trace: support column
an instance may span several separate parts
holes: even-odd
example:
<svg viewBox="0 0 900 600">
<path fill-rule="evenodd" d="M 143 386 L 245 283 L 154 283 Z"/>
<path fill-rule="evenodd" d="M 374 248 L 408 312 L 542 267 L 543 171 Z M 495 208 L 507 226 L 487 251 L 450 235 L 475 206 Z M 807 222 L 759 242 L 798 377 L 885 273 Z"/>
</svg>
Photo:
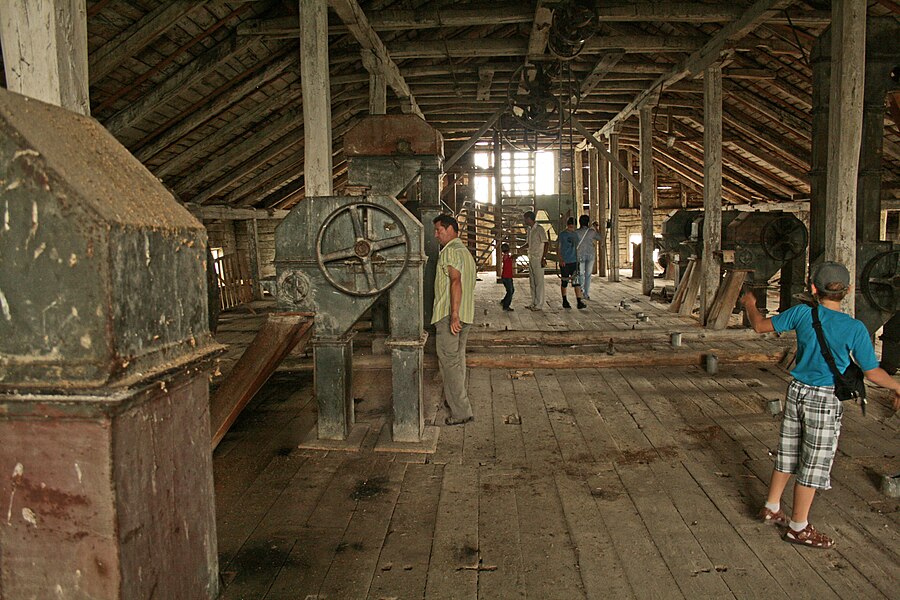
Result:
<svg viewBox="0 0 900 600">
<path fill-rule="evenodd" d="M 722 76 L 721 65 L 717 63 L 707 68 L 704 75 L 704 179 L 703 184 L 704 206 L 702 266 L 700 288 L 700 321 L 705 325 L 721 279 L 722 198 Z"/>
<path fill-rule="evenodd" d="M 333 195 L 331 109 L 328 44 L 327 0 L 300 0 L 301 73 L 304 125 L 304 172 L 306 197 L 329 196 Z"/>
<path fill-rule="evenodd" d="M 382 115 L 386 114 L 386 97 L 387 81 L 377 59 L 372 51 L 367 49 L 362 49 L 361 54 L 363 64 L 369 73 L 369 115 Z"/>
<path fill-rule="evenodd" d="M 39 3 L 32 0 L 5 0 L 0 18 L 0 41 L 2 47 L 7 89 L 85 115 L 90 115 L 86 15 L 86 0 L 45 0 Z"/>
<path fill-rule="evenodd" d="M 600 230 L 602 236 L 599 242 L 598 261 L 599 265 L 598 270 L 598 276 L 606 276 L 607 272 L 608 257 L 607 242 L 607 222 L 609 217 L 608 202 L 609 198 L 607 177 L 609 166 L 608 160 L 603 156 L 598 156 L 598 181 L 599 199 L 597 220 Z"/>
<path fill-rule="evenodd" d="M 314 351 L 314 384 L 318 406 L 317 419 L 317 439 L 322 440 L 346 440 L 355 421 L 354 406 L 352 399 L 352 358 L 353 350 L 352 337 L 324 337 L 314 339 L 312 343 Z"/>
<path fill-rule="evenodd" d="M 575 149 L 574 153 L 573 170 L 574 168 L 573 178 L 573 196 L 575 204 L 575 214 L 573 215 L 577 220 L 578 216 L 583 212 L 584 198 L 583 156 L 581 151 Z M 564 229 L 566 223 L 561 223 L 561 229 Z"/>
<path fill-rule="evenodd" d="M 496 240 L 495 257 L 497 277 L 500 277 L 502 270 L 502 254 L 500 247 L 504 237 L 503 220 L 502 195 L 502 171 L 501 167 L 502 163 L 502 156 L 501 137 L 498 129 L 494 129 L 493 136 L 493 174 L 495 209 L 495 232 Z"/>
<path fill-rule="evenodd" d="M 641 190 L 640 210 L 642 229 L 641 254 L 642 293 L 650 296 L 654 283 L 653 251 L 654 247 L 653 222 L 653 204 L 655 192 L 655 177 L 653 164 L 652 143 L 652 108 L 648 104 L 641 107 L 640 112 L 640 168 Z"/>
<path fill-rule="evenodd" d="M 419 211 L 424 232 L 426 260 L 424 271 L 423 296 L 423 305 L 424 325 L 431 333 L 434 329 L 430 327 L 433 310 L 435 276 L 436 278 L 436 266 L 440 250 L 440 245 L 434 234 L 434 227 L 432 220 L 443 212 L 440 203 L 440 187 L 442 172 L 442 161 L 441 157 L 436 157 L 433 165 L 423 167 L 421 172 L 420 185 L 421 194 Z"/>
<path fill-rule="evenodd" d="M 257 218 L 246 220 L 250 274 L 253 282 L 252 284 L 253 298 L 260 301 L 263 297 L 261 283 L 261 273 L 258 246 L 258 227 Z"/>
<path fill-rule="evenodd" d="M 829 141 L 825 220 L 825 259 L 841 262 L 849 269 L 852 281 L 856 281 L 856 221 L 857 181 L 863 122 L 863 92 L 865 65 L 866 19 L 866 4 L 861 1 L 850 2 L 834 0 L 832 4 L 832 37 L 831 80 L 829 119 Z M 855 313 L 854 295 L 848 293 L 841 305 L 851 314 Z"/>
<path fill-rule="evenodd" d="M 610 239 L 609 256 L 610 269 L 607 279 L 611 282 L 619 282 L 620 247 L 619 238 L 619 186 L 620 178 L 618 173 L 610 165 L 609 176 L 609 187 L 608 191 L 610 207 L 609 217 L 610 223 L 609 235 Z M 616 128 L 609 136 L 609 146 L 610 156 L 619 157 L 618 142 L 619 132 Z"/>
</svg>

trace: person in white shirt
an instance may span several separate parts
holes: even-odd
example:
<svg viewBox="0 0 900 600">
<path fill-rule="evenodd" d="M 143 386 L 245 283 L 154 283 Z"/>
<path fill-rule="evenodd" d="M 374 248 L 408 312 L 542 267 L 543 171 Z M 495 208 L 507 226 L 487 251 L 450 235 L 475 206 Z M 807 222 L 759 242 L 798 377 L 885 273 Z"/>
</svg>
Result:
<svg viewBox="0 0 900 600">
<path fill-rule="evenodd" d="M 536 214 L 532 211 L 526 211 L 523 216 L 524 223 L 529 229 L 527 236 L 527 253 L 529 260 L 529 277 L 532 302 L 527 308 L 536 311 L 542 310 L 544 303 L 544 268 L 546 264 L 546 254 L 549 243 L 547 234 L 543 227 L 536 223 Z"/>
</svg>

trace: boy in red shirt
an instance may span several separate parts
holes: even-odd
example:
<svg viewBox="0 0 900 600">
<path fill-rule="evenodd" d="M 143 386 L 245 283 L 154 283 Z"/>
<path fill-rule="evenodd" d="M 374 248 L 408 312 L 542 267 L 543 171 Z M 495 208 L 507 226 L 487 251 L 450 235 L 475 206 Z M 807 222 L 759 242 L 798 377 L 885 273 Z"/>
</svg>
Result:
<svg viewBox="0 0 900 600">
<path fill-rule="evenodd" d="M 510 247 L 506 242 L 501 245 L 502 258 L 501 279 L 506 291 L 505 297 L 501 300 L 501 304 L 504 311 L 513 311 L 510 305 L 514 294 L 513 275 L 513 259 L 510 253 Z"/>
</svg>

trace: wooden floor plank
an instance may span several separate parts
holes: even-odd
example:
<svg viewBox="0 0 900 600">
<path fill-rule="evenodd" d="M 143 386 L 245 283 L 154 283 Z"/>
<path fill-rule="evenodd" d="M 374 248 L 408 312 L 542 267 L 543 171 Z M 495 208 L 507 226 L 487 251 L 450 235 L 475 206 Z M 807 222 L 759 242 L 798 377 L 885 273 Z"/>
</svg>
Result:
<svg viewBox="0 0 900 600">
<path fill-rule="evenodd" d="M 574 412 L 561 388 L 555 371 L 544 369 L 535 370 L 535 380 L 557 442 L 563 460 L 568 463 L 582 463 L 592 460 L 593 456 L 575 419 Z M 571 374 L 559 372 L 559 378 L 571 377 Z"/>
<path fill-rule="evenodd" d="M 485 600 L 508 600 L 525 599 L 527 595 L 524 578 L 521 539 L 519 529 L 519 516 L 515 493 L 516 479 L 522 475 L 518 469 L 480 469 L 479 486 L 479 499 L 478 544 L 480 555 L 480 569 L 478 573 L 478 598 Z"/>
<path fill-rule="evenodd" d="M 657 482 L 648 464 L 617 465 L 616 471 L 647 528 L 651 539 L 666 563 L 680 590 L 688 598 L 724 598 L 734 597 L 721 576 L 722 566 L 714 564 L 704 551 L 666 493 Z"/>
<path fill-rule="evenodd" d="M 589 477 L 588 482 L 599 514 L 602 518 L 631 588 L 638 598 L 671 599 L 684 598 L 665 562 L 651 539 L 644 523 L 629 496 L 627 491 L 615 471 L 608 471 Z"/>
<path fill-rule="evenodd" d="M 739 598 L 786 598 L 786 593 L 780 582 L 767 569 L 769 562 L 760 560 L 738 533 L 733 524 L 752 523 L 751 518 L 742 512 L 723 515 L 685 468 L 682 461 L 656 461 L 649 465 L 659 484 L 686 523 L 712 564 L 733 594 Z M 817 593 L 828 597 L 829 587 L 820 585 Z M 687 459 L 695 464 L 699 465 L 697 460 Z"/>
<path fill-rule="evenodd" d="M 396 507 L 390 521 L 368 596 L 372 600 L 383 598 L 420 598 L 424 596 L 427 575 L 431 557 L 431 549 L 443 476 L 443 467 L 429 464 L 407 466 Z"/>
<path fill-rule="evenodd" d="M 496 459 L 498 463 L 509 466 L 522 466 L 526 464 L 526 456 L 520 416 L 516 404 L 512 382 L 509 371 L 498 369 L 490 369 L 490 377 L 493 400 L 493 418 L 496 454 Z"/>
<path fill-rule="evenodd" d="M 561 392 L 567 399 L 586 444 L 595 461 L 605 462 L 613 460 L 619 450 L 609 428 L 609 424 L 601 416 L 591 400 L 591 393 L 582 385 L 581 377 L 587 376 L 586 370 L 576 370 L 572 373 L 557 377 Z"/>
<path fill-rule="evenodd" d="M 574 543 L 579 571 L 584 587 L 586 597 L 590 600 L 604 600 L 608 598 L 625 599 L 637 597 L 627 579 L 623 565 L 592 496 L 591 490 L 585 481 L 571 477 L 564 473 L 557 473 L 554 478 L 562 504 L 570 537 Z"/>
<path fill-rule="evenodd" d="M 529 596 L 540 598 L 564 598 L 574 600 L 587 597 L 576 565 L 574 545 L 570 540 L 563 510 L 552 474 L 530 469 L 527 474 L 516 481 L 516 505 L 518 509 L 520 540 L 525 582 Z"/>
<path fill-rule="evenodd" d="M 477 467 L 462 465 L 449 464 L 444 467 L 443 485 L 439 502 L 426 585 L 425 599 L 437 599 L 460 600 L 477 597 L 478 537 L 478 518 Z"/>
<path fill-rule="evenodd" d="M 521 426 L 526 453 L 526 457 L 530 464 L 552 464 L 562 462 L 562 456 L 539 390 L 532 373 L 513 380 L 513 386 L 518 414 L 521 418 Z"/>
<path fill-rule="evenodd" d="M 490 370 L 482 369 L 470 369 L 468 376 L 468 390 L 475 420 L 464 428 L 463 462 L 469 464 L 477 464 L 481 462 L 492 462 L 496 459 L 493 412 L 493 400 L 491 388 Z"/>
<path fill-rule="evenodd" d="M 318 594 L 325 598 L 365 598 L 368 594 L 390 521 L 400 490 L 407 463 L 382 460 L 371 469 L 368 479 L 354 489 L 354 495 L 359 501 L 339 546 L 341 550 L 336 553 Z"/>
</svg>

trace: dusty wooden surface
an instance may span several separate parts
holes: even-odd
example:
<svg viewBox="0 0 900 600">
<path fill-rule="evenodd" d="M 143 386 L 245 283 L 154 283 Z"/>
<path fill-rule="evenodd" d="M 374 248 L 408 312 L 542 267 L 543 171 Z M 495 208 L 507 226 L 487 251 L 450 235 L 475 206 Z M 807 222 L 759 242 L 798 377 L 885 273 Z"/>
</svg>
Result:
<svg viewBox="0 0 900 600">
<path fill-rule="evenodd" d="M 277 373 L 240 417 L 214 454 L 220 562 L 225 588 L 222 598 L 488 598 L 895 598 L 900 569 L 900 502 L 878 493 L 879 474 L 899 471 L 897 436 L 900 418 L 891 415 L 885 394 L 873 389 L 868 418 L 847 406 L 832 490 L 820 495 L 813 507 L 812 522 L 838 540 L 835 548 L 822 552 L 783 543 L 777 530 L 753 519 L 765 494 L 780 422 L 766 412 L 766 400 L 783 396 L 789 376 L 776 366 L 723 365 L 713 378 L 697 367 L 574 369 L 471 369 L 468 386 L 477 420 L 461 427 L 443 427 L 434 456 L 372 453 L 380 429 L 389 416 L 389 371 L 374 371 L 356 379 L 357 420 L 371 425 L 360 454 L 298 450 L 296 445 L 315 424 L 312 373 Z M 501 287 L 480 283 L 476 312 L 496 329 L 503 318 L 523 329 L 630 328 L 635 317 L 613 307 L 640 282 L 624 280 L 616 290 L 601 282 L 589 311 L 503 312 L 487 299 L 502 296 Z M 441 423 L 445 415 L 433 371 L 426 371 L 427 421 Z M 645 310 L 655 328 L 666 318 L 683 329 L 686 319 L 666 313 L 661 306 Z M 734 347 L 754 352 L 772 345 L 741 338 Z M 539 355 L 559 349 L 523 347 L 521 354 Z M 236 334 L 238 319 L 226 323 L 225 336 Z M 665 343 L 645 342 L 648 351 L 664 351 Z M 513 307 L 528 301 L 520 288 Z"/>
</svg>

